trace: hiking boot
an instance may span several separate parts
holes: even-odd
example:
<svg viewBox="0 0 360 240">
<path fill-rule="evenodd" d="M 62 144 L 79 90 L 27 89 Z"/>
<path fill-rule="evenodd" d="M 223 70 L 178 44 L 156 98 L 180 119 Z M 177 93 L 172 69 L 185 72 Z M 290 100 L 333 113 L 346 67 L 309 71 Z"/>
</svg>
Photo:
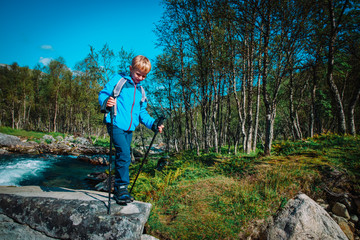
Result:
<svg viewBox="0 0 360 240">
<path fill-rule="evenodd" d="M 114 198 L 117 204 L 124 205 L 125 205 L 134 201 L 134 197 L 129 193 L 126 186 L 116 186 L 115 189 L 114 194 Z"/>
</svg>

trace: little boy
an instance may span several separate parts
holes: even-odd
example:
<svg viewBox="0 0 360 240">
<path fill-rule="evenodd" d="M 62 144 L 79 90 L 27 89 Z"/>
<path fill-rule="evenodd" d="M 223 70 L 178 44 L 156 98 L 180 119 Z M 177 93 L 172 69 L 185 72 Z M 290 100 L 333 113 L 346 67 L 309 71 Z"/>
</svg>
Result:
<svg viewBox="0 0 360 240">
<path fill-rule="evenodd" d="M 151 69 L 151 64 L 148 58 L 144 56 L 138 55 L 132 61 L 130 68 L 130 76 L 121 75 L 110 80 L 100 92 L 98 97 L 102 112 L 110 112 L 114 105 L 113 132 L 112 139 L 116 150 L 115 155 L 115 173 L 114 194 L 114 198 L 118 204 L 124 204 L 132 202 L 134 199 L 128 191 L 129 179 L 129 166 L 131 161 L 130 146 L 132 139 L 132 133 L 138 124 L 142 123 L 148 128 L 154 131 L 158 130 L 161 133 L 164 126 L 156 126 L 158 125 L 156 120 L 150 116 L 146 109 L 147 104 L 143 90 L 141 86 L 140 82 L 144 80 Z M 114 88 L 121 78 L 125 78 L 126 81 L 119 95 L 115 100 L 113 97 L 113 92 Z M 108 113 L 105 119 L 108 131 L 111 137 L 110 129 L 111 119 Z"/>
</svg>

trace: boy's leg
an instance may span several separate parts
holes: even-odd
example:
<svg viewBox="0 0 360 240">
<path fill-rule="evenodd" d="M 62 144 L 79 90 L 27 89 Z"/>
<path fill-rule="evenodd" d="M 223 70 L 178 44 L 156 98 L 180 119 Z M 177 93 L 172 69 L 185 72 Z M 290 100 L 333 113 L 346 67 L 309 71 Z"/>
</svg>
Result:
<svg viewBox="0 0 360 240">
<path fill-rule="evenodd" d="M 123 131 L 115 126 L 113 128 L 113 140 L 114 146 L 116 150 L 115 157 L 115 171 L 114 196 L 115 200 L 119 203 L 126 203 L 130 202 L 134 200 L 130 194 L 129 194 L 127 189 L 129 184 L 129 167 L 131 160 L 130 150 L 130 146 L 132 138 L 132 132 Z"/>
</svg>

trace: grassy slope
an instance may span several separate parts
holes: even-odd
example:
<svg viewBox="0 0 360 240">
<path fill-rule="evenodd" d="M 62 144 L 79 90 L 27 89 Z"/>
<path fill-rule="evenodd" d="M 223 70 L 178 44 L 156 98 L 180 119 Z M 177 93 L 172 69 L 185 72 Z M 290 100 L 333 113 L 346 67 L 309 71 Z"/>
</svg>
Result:
<svg viewBox="0 0 360 240">
<path fill-rule="evenodd" d="M 45 135 L 52 135 L 55 139 L 55 137 L 60 136 L 64 137 L 65 135 L 66 134 L 58 133 L 47 133 L 31 131 L 28 131 L 20 129 L 13 129 L 9 127 L 0 127 L 0 132 L 5 134 L 17 136 L 21 138 L 31 140 L 35 140 L 35 141 L 40 139 Z"/>
<path fill-rule="evenodd" d="M 322 135 L 314 138 L 295 142 L 283 142 L 275 145 L 273 156 L 269 157 L 234 156 L 228 155 L 203 154 L 200 158 L 191 153 L 178 154 L 170 159 L 170 164 L 161 172 L 155 171 L 155 161 L 149 161 L 139 178 L 135 190 L 137 199 L 153 203 L 153 209 L 146 228 L 149 233 L 161 239 L 242 239 L 253 231 L 254 226 L 262 224 L 267 217 L 273 214 L 291 198 L 301 191 L 316 199 L 324 196 L 324 186 L 332 186 L 331 173 L 340 172 L 349 180 L 327 190 L 338 192 L 350 192 L 359 195 L 360 153 L 360 138 L 342 137 L 335 135 Z M 136 172 L 138 166 L 133 166 L 131 171 Z"/>
</svg>

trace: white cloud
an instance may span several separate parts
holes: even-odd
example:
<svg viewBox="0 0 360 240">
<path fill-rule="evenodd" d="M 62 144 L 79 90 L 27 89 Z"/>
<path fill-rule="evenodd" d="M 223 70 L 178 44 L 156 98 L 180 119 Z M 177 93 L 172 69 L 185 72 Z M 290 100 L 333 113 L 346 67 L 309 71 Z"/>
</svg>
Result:
<svg viewBox="0 0 360 240">
<path fill-rule="evenodd" d="M 54 60 L 52 58 L 48 58 L 40 57 L 39 62 L 40 63 L 41 63 L 45 66 L 50 65 L 48 64 L 52 61 L 50 60 Z"/>
<path fill-rule="evenodd" d="M 46 50 L 53 50 L 53 47 L 50 45 L 43 45 L 42 44 L 41 49 Z"/>
</svg>

